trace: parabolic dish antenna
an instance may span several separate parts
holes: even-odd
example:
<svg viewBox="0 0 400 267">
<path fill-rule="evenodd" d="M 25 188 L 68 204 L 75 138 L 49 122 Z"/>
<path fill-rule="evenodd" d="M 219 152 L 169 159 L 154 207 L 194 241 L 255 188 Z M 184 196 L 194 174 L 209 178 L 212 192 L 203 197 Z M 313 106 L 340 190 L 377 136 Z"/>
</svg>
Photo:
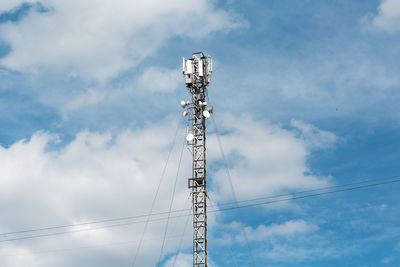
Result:
<svg viewBox="0 0 400 267">
<path fill-rule="evenodd" d="M 202 113 L 205 118 L 209 118 L 210 116 L 210 112 L 208 110 L 204 110 L 203 113 Z"/>
<path fill-rule="evenodd" d="M 194 139 L 194 135 L 192 133 L 188 133 L 190 134 L 187 134 L 186 139 L 188 141 L 192 141 Z"/>
</svg>

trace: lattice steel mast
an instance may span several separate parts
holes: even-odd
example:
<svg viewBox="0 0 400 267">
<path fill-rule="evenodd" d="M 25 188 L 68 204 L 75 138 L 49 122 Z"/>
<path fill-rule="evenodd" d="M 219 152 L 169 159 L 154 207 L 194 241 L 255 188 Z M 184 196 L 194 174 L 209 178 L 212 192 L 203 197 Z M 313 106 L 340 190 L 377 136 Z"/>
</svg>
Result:
<svg viewBox="0 0 400 267">
<path fill-rule="evenodd" d="M 191 58 L 187 59 L 183 58 L 182 69 L 185 78 L 185 82 L 192 99 L 191 101 L 182 101 L 181 104 L 184 109 L 184 116 L 187 116 L 187 133 L 186 140 L 192 149 L 193 157 L 193 176 L 188 179 L 188 186 L 191 190 L 193 210 L 193 267 L 207 267 L 207 201 L 206 178 L 206 131 L 205 118 L 209 118 L 212 108 L 207 108 L 206 98 L 207 92 L 207 85 L 209 84 L 212 71 L 212 61 L 211 57 L 206 56 L 201 52 L 197 53 L 193 53 Z"/>
</svg>

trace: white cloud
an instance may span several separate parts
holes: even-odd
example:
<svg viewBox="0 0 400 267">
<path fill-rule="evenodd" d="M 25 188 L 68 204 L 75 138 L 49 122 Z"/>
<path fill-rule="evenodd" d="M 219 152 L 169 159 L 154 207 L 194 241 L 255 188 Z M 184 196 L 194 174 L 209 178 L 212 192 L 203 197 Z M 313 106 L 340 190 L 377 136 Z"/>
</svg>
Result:
<svg viewBox="0 0 400 267">
<path fill-rule="evenodd" d="M 192 267 L 193 265 L 193 256 L 190 254 L 186 254 L 180 253 L 176 255 L 176 261 L 175 259 L 175 255 L 170 258 L 165 264 L 164 267 Z M 208 266 L 213 267 L 217 267 L 217 266 L 210 258 L 210 256 L 208 256 Z M 175 262 L 175 266 L 174 264 Z"/>
<path fill-rule="evenodd" d="M 93 133 L 86 131 L 79 133 L 75 139 L 61 147 L 56 136 L 38 132 L 28 140 L 22 140 L 13 144 L 9 148 L 0 147 L 0 197 L 0 208 L 4 215 L 0 223 L 0 233 L 22 229 L 82 222 L 131 215 L 147 214 L 167 155 L 174 129 L 170 125 L 170 118 L 164 122 L 114 134 L 110 133 Z M 238 153 L 240 160 L 233 160 L 232 174 L 239 198 L 253 197 L 288 188 L 294 189 L 326 184 L 321 178 L 303 174 L 309 170 L 306 165 L 307 156 L 311 153 L 304 141 L 295 134 L 276 125 L 255 121 L 245 116 L 237 118 L 226 114 L 223 126 L 224 130 L 229 130 L 222 138 L 228 157 Z M 131 260 L 143 227 L 143 223 L 122 227 L 117 227 L 32 240 L 18 243 L 5 243 L 0 248 L 0 265 L 9 267 L 24 266 L 95 266 L 99 254 L 105 266 L 115 265 L 116 261 L 126 265 Z M 165 221 L 150 224 L 137 266 L 153 266 L 158 257 Z M 290 221 L 280 225 L 261 226 L 249 232 L 253 239 L 263 235 L 287 237 L 317 230 L 317 226 L 301 221 Z M 177 166 L 180 149 L 176 148 L 172 155 L 156 206 L 155 211 L 167 211 Z M 187 179 L 190 175 L 190 155 L 185 154 L 173 209 L 181 209 L 188 198 Z M 87 248 L 79 257 L 68 257 L 67 253 L 51 254 L 47 257 L 38 257 L 36 252 L 79 247 Z M 214 173 L 213 191 L 225 193 L 226 184 L 220 170 Z M 170 222 L 171 227 L 168 236 L 180 236 L 186 217 Z M 215 142 L 211 138 L 208 148 L 210 162 L 220 160 Z M 165 254 L 175 252 L 178 241 L 167 239 Z M 178 256 L 183 267 L 187 261 L 185 256 Z M 184 248 L 190 247 L 189 236 L 185 241 Z M 210 215 L 210 226 L 215 218 Z M 177 144 L 181 144 L 179 137 Z"/>
<path fill-rule="evenodd" d="M 31 266 L 35 267 L 46 266 L 53 266 L 59 263 L 54 256 L 45 258 L 46 257 L 40 257 L 40 255 L 32 253 L 29 248 L 23 247 L 21 246 L 9 245 L 4 247 L 0 251 L 0 255 L 2 260 L 0 260 L 3 266 Z"/>
<path fill-rule="evenodd" d="M 333 257 L 345 253 L 349 253 L 353 249 L 345 244 L 346 249 L 343 249 L 343 246 L 338 247 L 332 244 L 330 235 L 324 236 L 327 233 L 320 232 L 317 224 L 300 219 L 295 219 L 276 224 L 265 225 L 261 224 L 256 227 L 246 226 L 247 237 L 253 250 L 254 255 L 261 261 L 272 262 L 270 260 L 282 262 L 297 263 L 311 259 Z M 238 242 L 244 245 L 244 239 L 239 222 L 234 222 L 224 227 L 225 231 L 230 231 L 234 236 L 236 242 L 231 242 L 227 237 L 217 240 L 221 243 L 231 243 L 238 244 Z"/>
<path fill-rule="evenodd" d="M 8 74 L 9 72 L 8 71 L 4 69 L 0 69 L 0 76 L 4 76 Z"/>
<path fill-rule="evenodd" d="M 275 244 L 272 249 L 264 254 L 264 258 L 271 259 L 276 261 L 289 262 L 296 262 L 296 263 L 307 260 L 311 259 L 322 258 L 327 259 L 325 258 L 339 254 L 341 253 L 335 249 L 328 247 L 312 247 L 312 248 L 299 245 L 300 246 L 294 246 L 283 244 Z"/>
<path fill-rule="evenodd" d="M 269 226 L 260 225 L 255 229 L 250 228 L 252 227 L 247 227 L 246 231 L 250 240 L 255 241 L 263 241 L 267 238 L 274 237 L 280 237 L 289 238 L 294 236 L 308 234 L 316 231 L 320 228 L 316 225 L 302 220 L 292 220 L 286 222 L 282 224 L 273 224 Z"/>
<path fill-rule="evenodd" d="M 162 46 L 166 40 L 174 36 L 193 38 L 201 38 L 212 32 L 219 31 L 228 31 L 242 25 L 241 21 L 236 15 L 215 7 L 214 1 L 204 0 L 174 0 L 170 1 L 150 0 L 146 1 L 134 0 L 101 1 L 95 0 L 82 1 L 78 0 L 42 0 L 43 5 L 49 8 L 49 12 L 43 13 L 31 12 L 18 23 L 7 23 L 0 26 L 0 37 L 11 45 L 11 53 L 0 61 L 2 65 L 14 70 L 27 71 L 35 71 L 42 68 L 48 68 L 54 70 L 65 70 L 72 74 L 99 81 L 103 81 L 116 76 L 122 71 L 135 66 Z"/>
<path fill-rule="evenodd" d="M 389 257 L 387 257 L 383 259 L 382 258 L 381 263 L 386 264 L 390 264 L 393 260 L 393 258 Z"/>
<path fill-rule="evenodd" d="M 305 104 L 310 107 L 310 112 L 315 113 L 322 112 L 325 116 L 340 115 L 354 116 L 354 114 L 360 114 L 360 110 L 371 110 L 371 103 L 390 102 L 390 98 L 400 82 L 395 70 L 387 65 L 387 64 L 372 56 L 368 57 L 353 48 L 348 51 L 341 52 L 332 57 L 324 57 L 323 60 L 316 60 L 317 64 L 312 66 L 308 64 L 298 65 L 286 71 L 290 73 L 281 77 L 271 77 L 272 83 L 281 90 L 281 96 L 286 100 L 294 100 Z"/>
<path fill-rule="evenodd" d="M 175 260 L 175 255 L 170 258 L 165 264 L 164 267 L 192 267 L 193 265 L 192 261 L 193 256 L 189 254 L 184 254 L 180 253 L 177 255 Z"/>
<path fill-rule="evenodd" d="M 266 242 L 266 240 L 279 239 L 284 238 L 286 239 L 298 237 L 307 234 L 313 233 L 318 231 L 319 227 L 312 223 L 307 222 L 303 220 L 291 220 L 285 222 L 281 224 L 272 224 L 268 226 L 264 225 L 260 225 L 255 228 L 250 227 L 246 227 L 246 232 L 249 242 Z M 239 223 L 233 222 L 230 228 L 234 228 L 238 232 L 240 232 Z M 244 241 L 243 236 L 240 234 L 236 236 L 236 239 L 242 242 Z"/>
<path fill-rule="evenodd" d="M 382 0 L 378 8 L 378 14 L 372 17 L 369 15 L 363 17 L 362 22 L 366 27 L 373 30 L 377 30 L 385 32 L 392 34 L 396 33 L 400 31 L 400 2 L 397 0 Z"/>
<path fill-rule="evenodd" d="M 105 98 L 105 94 L 103 92 L 96 90 L 91 89 L 87 92 L 80 94 L 71 100 L 66 104 L 66 109 L 69 110 L 73 110 L 78 109 L 81 107 L 89 105 L 96 104 L 101 101 Z"/>
<path fill-rule="evenodd" d="M 35 134 L 30 140 L 20 141 L 7 148 L 0 147 L 0 155 L 2 180 L 0 178 L 1 210 L 6 213 L 0 224 L 1 233 L 14 230 L 89 221 L 98 219 L 119 217 L 132 214 L 138 215 L 148 213 L 150 206 L 162 169 L 174 130 L 166 123 L 161 125 L 152 125 L 134 131 L 128 130 L 117 135 L 82 132 L 70 143 L 61 149 L 52 150 L 49 146 L 56 139 L 50 135 L 41 133 Z M 32 240 L 20 243 L 13 248 L 11 243 L 4 243 L 0 248 L 0 266 L 55 266 L 44 261 L 47 257 L 39 257 L 33 252 L 67 248 L 94 246 L 119 242 L 135 241 L 120 247 L 113 246 L 93 249 L 105 257 L 120 257 L 125 263 L 130 261 L 143 228 L 143 224 L 112 228 Z M 151 223 L 138 262 L 138 266 L 152 266 L 155 262 L 155 254 L 159 253 L 161 238 L 165 221 L 160 223 Z M 155 211 L 167 211 L 174 178 L 176 174 L 178 149 L 175 149 L 171 159 Z M 187 161 L 182 167 L 174 208 L 181 209 L 187 198 L 186 182 L 187 172 L 190 165 Z M 76 258 L 68 258 L 62 253 L 56 257 L 61 262 L 56 266 L 86 265 L 90 266 L 91 253 L 87 253 L 81 260 L 86 263 L 74 263 Z M 168 235 L 177 235 L 183 227 L 184 220 L 172 220 L 170 229 L 177 223 L 174 234 L 170 231 Z M 175 243 L 168 240 L 165 252 L 175 249 Z M 11 238 L 15 236 L 5 236 L 1 238 Z M 18 255 L 7 256 L 14 253 Z"/>
<path fill-rule="evenodd" d="M 314 148 L 319 149 L 332 147 L 337 140 L 338 139 L 336 135 L 328 131 L 325 131 L 318 128 L 313 125 L 309 124 L 303 122 L 298 120 L 292 119 L 291 121 L 291 125 L 297 128 L 300 132 L 300 137 L 308 144 L 310 148 Z"/>
<path fill-rule="evenodd" d="M 273 120 L 282 121 L 282 118 L 289 120 L 294 117 L 317 121 L 330 121 L 334 118 L 339 119 L 373 122 L 397 119 L 400 115 L 398 107 L 400 79 L 396 60 L 385 60 L 376 53 L 367 53 L 364 49 L 360 49 L 360 43 L 353 43 L 328 55 L 321 50 L 306 59 L 295 62 L 291 59 L 269 53 L 271 59 L 267 60 L 256 53 L 245 51 L 240 54 L 240 67 L 227 65 L 223 67 L 226 71 L 219 74 L 223 76 L 220 80 L 223 84 L 219 85 L 217 94 L 219 103 L 228 107 L 234 102 L 234 110 L 258 113 L 259 118 L 266 115 Z M 251 69 L 246 75 L 239 75 L 243 69 Z M 254 66 L 264 66 L 258 69 Z M 227 98 L 226 95 L 232 96 Z"/>
<path fill-rule="evenodd" d="M 150 67 L 145 69 L 143 73 L 138 82 L 139 87 L 151 91 L 166 92 L 170 92 L 176 89 L 182 82 L 182 77 L 181 72 L 177 69 L 169 69 L 157 67 Z"/>
<path fill-rule="evenodd" d="M 287 190 L 302 189 L 323 186 L 328 184 L 327 180 L 309 174 L 310 170 L 306 163 L 307 158 L 311 151 L 308 138 L 316 138 L 323 140 L 325 139 L 319 135 L 326 135 L 326 132 L 314 130 L 314 134 L 300 138 L 293 132 L 284 129 L 277 125 L 273 125 L 266 122 L 258 122 L 247 116 L 235 117 L 231 115 L 226 115 L 216 120 L 220 123 L 222 133 L 228 133 L 221 136 L 222 144 L 228 158 L 233 165 L 230 171 L 233 184 L 237 194 L 238 199 L 247 199 L 256 197 L 265 196 Z M 213 176 L 212 184 L 216 186 L 211 194 L 220 200 L 231 199 L 232 195 L 224 167 L 220 165 L 218 171 Z M 211 160 L 221 160 L 221 156 L 215 136 L 209 136 L 208 154 L 209 153 Z"/>
<path fill-rule="evenodd" d="M 3 0 L 1 1 L 0 2 L 0 14 L 6 12 L 12 11 L 13 10 L 19 6 L 24 3 L 34 3 L 38 1 L 32 0 Z"/>
</svg>

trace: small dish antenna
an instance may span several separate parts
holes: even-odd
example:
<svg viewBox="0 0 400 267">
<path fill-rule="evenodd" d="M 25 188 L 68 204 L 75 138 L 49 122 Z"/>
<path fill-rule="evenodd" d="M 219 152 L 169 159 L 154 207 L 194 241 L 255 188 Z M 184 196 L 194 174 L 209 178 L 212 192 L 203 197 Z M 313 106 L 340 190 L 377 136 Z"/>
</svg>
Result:
<svg viewBox="0 0 400 267">
<path fill-rule="evenodd" d="M 209 118 L 210 116 L 213 112 L 213 108 L 212 106 L 209 108 L 204 110 L 202 113 L 205 118 Z"/>
<path fill-rule="evenodd" d="M 204 110 L 203 113 L 202 113 L 205 118 L 209 118 L 210 116 L 210 112 L 208 110 Z"/>
<path fill-rule="evenodd" d="M 188 141 L 192 141 L 194 139 L 194 135 L 192 133 L 188 133 L 186 137 L 187 142 Z"/>
</svg>

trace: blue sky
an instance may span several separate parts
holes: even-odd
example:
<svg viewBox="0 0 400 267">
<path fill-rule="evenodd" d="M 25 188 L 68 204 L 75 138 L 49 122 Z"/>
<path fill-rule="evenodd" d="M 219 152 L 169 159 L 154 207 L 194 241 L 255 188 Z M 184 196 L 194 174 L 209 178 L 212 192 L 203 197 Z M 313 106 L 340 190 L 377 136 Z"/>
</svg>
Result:
<svg viewBox="0 0 400 267">
<path fill-rule="evenodd" d="M 181 127 L 154 211 L 167 211 L 185 126 L 179 102 L 188 97 L 180 69 L 182 56 L 189 57 L 192 52 L 204 51 L 213 57 L 215 67 L 209 93 L 228 159 L 238 199 L 242 200 L 353 182 L 373 178 L 400 175 L 398 168 L 400 145 L 400 92 L 400 4 L 397 0 L 339 1 L 283 0 L 169 1 L 72 1 L 5 1 L 0 4 L 0 171 L 0 195 L 1 233 L 24 229 L 69 224 L 148 213 L 177 124 Z M 400 232 L 398 184 L 382 186 L 242 210 L 243 221 L 257 266 L 400 266 Z M 0 266 L 130 266 L 144 224 L 0 244 Z M 251 266 L 235 211 L 210 215 L 209 254 L 213 266 L 233 266 L 225 245 L 229 244 L 240 266 Z M 212 124 L 208 121 L 209 192 L 215 202 L 226 202 L 232 199 Z M 171 266 L 176 254 L 178 267 L 190 266 L 191 240 L 189 227 L 180 254 L 176 245 L 186 220 L 173 220 L 161 266 Z M 150 223 L 138 260 L 139 266 L 156 266 L 165 223 Z M 186 178 L 190 175 L 190 157 L 186 155 L 180 173 L 174 209 L 182 209 L 188 195 Z"/>
</svg>

